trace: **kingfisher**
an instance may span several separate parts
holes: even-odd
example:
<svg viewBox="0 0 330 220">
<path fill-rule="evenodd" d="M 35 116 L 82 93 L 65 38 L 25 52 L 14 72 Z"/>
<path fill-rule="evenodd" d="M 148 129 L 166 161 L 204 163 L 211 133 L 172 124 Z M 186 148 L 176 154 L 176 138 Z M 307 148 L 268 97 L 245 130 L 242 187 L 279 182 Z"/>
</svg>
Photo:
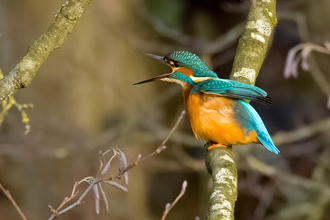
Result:
<svg viewBox="0 0 330 220">
<path fill-rule="evenodd" d="M 227 79 L 222 79 L 218 77 L 216 73 L 209 69 L 203 61 L 196 55 L 187 51 L 176 51 L 166 55 L 165 57 L 146 53 L 141 53 L 172 67 L 172 72 L 161 75 L 133 84 L 136 85 L 150 82 L 158 80 L 180 84 L 182 88 L 184 100 L 187 112 L 189 116 L 192 130 L 197 139 L 202 139 L 206 142 L 208 151 L 216 147 L 222 147 L 226 148 L 235 145 L 243 145 L 251 142 L 260 144 L 264 146 L 270 151 L 276 154 L 280 152 L 274 144 L 262 120 L 256 111 L 246 100 L 253 101 L 268 105 L 271 104 L 271 100 L 265 91 L 255 86 Z"/>
</svg>

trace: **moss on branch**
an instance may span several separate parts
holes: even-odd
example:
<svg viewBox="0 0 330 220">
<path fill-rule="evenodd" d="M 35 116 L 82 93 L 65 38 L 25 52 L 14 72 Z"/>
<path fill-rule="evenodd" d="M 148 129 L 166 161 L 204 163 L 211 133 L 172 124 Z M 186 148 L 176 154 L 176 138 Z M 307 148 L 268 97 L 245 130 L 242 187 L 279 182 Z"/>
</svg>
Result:
<svg viewBox="0 0 330 220">
<path fill-rule="evenodd" d="M 276 12 L 276 0 L 251 0 L 250 9 L 247 22 L 244 33 L 240 39 L 235 58 L 231 74 L 230 79 L 249 84 L 255 84 L 255 82 L 265 57 L 270 37 L 273 29 L 277 25 Z M 212 176 L 213 182 L 213 191 L 210 198 L 210 208 L 207 217 L 210 220 L 234 220 L 234 207 L 237 197 L 237 170 L 232 155 L 231 147 L 227 148 L 218 147 L 206 152 L 205 159 L 206 168 Z"/>
<path fill-rule="evenodd" d="M 37 71 L 52 51 L 59 48 L 63 43 L 68 34 L 70 34 L 91 2 L 93 0 L 68 0 L 66 3 L 62 5 L 59 11 L 55 16 L 55 21 L 48 27 L 47 31 L 36 40 L 29 48 L 27 53 L 11 72 L 0 80 L 0 101 L 7 99 L 18 90 L 27 86 L 31 83 L 36 74 Z"/>
</svg>

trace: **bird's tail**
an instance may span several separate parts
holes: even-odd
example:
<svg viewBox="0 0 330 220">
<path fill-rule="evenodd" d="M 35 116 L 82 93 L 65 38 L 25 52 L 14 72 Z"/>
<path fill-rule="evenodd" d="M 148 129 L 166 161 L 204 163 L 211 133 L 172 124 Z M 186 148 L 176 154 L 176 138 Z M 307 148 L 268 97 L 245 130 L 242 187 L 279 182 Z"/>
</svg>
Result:
<svg viewBox="0 0 330 220">
<path fill-rule="evenodd" d="M 274 154 L 278 154 L 280 152 L 274 144 L 269 134 L 267 133 L 269 132 L 265 133 L 259 135 L 257 131 L 257 135 L 260 142 L 270 151 L 276 153 Z"/>
<path fill-rule="evenodd" d="M 256 130 L 258 139 L 268 150 L 277 154 L 280 152 L 274 144 L 264 124 L 262 120 L 258 114 L 252 106 L 246 102 L 242 100 L 241 99 L 241 104 L 245 107 L 249 115 L 254 123 L 254 129 Z"/>
</svg>

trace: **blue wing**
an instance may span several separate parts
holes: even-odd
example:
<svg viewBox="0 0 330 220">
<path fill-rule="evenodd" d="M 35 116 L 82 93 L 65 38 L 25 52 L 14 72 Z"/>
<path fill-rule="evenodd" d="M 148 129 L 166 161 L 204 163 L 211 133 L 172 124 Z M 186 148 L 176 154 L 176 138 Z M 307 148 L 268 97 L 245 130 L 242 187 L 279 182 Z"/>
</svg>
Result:
<svg viewBox="0 0 330 220">
<path fill-rule="evenodd" d="M 196 84 L 194 88 L 206 93 L 220 94 L 231 98 L 240 99 L 245 99 L 262 103 L 267 105 L 271 104 L 271 99 L 264 90 L 252 85 L 238 82 L 236 81 L 217 78 L 213 78 Z"/>
<path fill-rule="evenodd" d="M 257 134 L 257 136 L 259 140 L 268 150 L 277 154 L 280 152 L 276 147 L 273 142 L 262 120 L 258 114 L 252 106 L 246 102 L 242 100 L 238 101 L 245 109 L 248 115 L 249 119 L 245 119 L 245 122 L 249 124 L 245 125 L 249 130 L 255 130 Z M 241 118 L 243 116 L 245 114 L 241 114 Z"/>
</svg>

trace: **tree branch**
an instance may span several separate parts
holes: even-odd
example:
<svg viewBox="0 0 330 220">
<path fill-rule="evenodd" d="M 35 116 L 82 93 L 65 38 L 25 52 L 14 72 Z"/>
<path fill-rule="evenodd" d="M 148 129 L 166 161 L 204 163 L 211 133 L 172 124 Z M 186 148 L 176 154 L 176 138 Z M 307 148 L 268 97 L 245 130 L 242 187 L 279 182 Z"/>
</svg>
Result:
<svg viewBox="0 0 330 220">
<path fill-rule="evenodd" d="M 276 4 L 275 0 L 256 0 L 254 4 L 251 0 L 250 12 L 249 12 L 247 24 L 246 24 L 244 33 L 240 39 L 235 58 L 231 74 L 230 79 L 250 84 L 255 84 L 256 79 L 259 73 L 260 69 L 265 57 L 268 45 L 269 40 L 273 29 L 277 23 L 276 14 L 275 7 L 276 9 Z"/>
<path fill-rule="evenodd" d="M 231 74 L 230 79 L 254 85 L 267 51 L 268 43 L 273 29 L 277 23 L 275 7 L 275 0 L 250 0 L 250 9 L 247 22 L 244 33 L 240 39 Z M 208 172 L 212 175 L 213 183 L 213 192 L 210 199 L 210 208 L 206 219 L 215 220 L 234 219 L 234 207 L 237 196 L 237 170 L 233 159 L 231 147 L 224 148 L 218 147 L 206 152 L 205 162 Z"/>
<path fill-rule="evenodd" d="M 0 80 L 0 101 L 5 100 L 20 89 L 29 86 L 35 76 L 37 71 L 52 51 L 59 48 L 63 43 L 68 34 L 70 34 L 75 26 L 78 22 L 92 0 L 69 0 L 64 4 L 62 5 L 59 11 L 55 16 L 55 20 L 48 28 L 47 32 L 40 36 L 29 48 L 27 53 L 11 72 Z"/>
<path fill-rule="evenodd" d="M 237 197 L 237 171 L 235 163 L 233 159 L 231 147 L 225 148 L 219 147 L 213 149 L 206 153 L 205 158 L 205 164 L 208 171 L 212 176 L 213 184 L 213 192 L 210 198 L 210 207 L 209 211 L 207 215 L 207 219 L 214 220 L 227 220 L 234 219 L 234 208 Z"/>
</svg>

